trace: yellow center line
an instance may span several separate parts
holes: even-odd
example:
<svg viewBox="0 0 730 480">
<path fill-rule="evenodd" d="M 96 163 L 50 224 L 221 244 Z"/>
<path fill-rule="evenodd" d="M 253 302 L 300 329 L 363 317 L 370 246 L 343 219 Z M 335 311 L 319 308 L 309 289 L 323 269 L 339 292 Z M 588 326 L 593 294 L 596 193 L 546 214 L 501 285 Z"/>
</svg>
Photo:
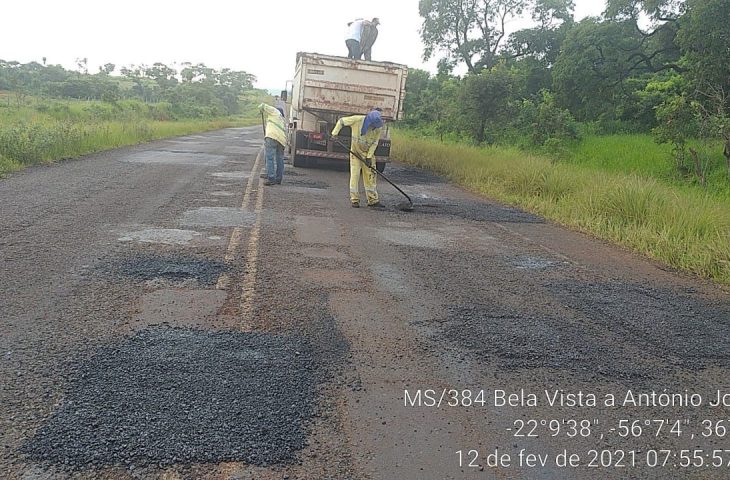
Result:
<svg viewBox="0 0 730 480">
<path fill-rule="evenodd" d="M 258 154 L 248 181 L 241 208 L 243 210 L 248 210 L 254 181 L 258 176 L 259 180 L 257 186 L 254 212 L 255 216 L 254 224 L 250 232 L 245 261 L 245 272 L 242 280 L 240 310 L 241 319 L 240 330 L 249 332 L 252 328 L 251 317 L 256 284 L 259 242 L 261 226 L 261 214 L 263 207 L 263 200 L 264 194 L 263 181 L 260 177 L 257 169 L 263 155 L 263 150 Z M 246 465 L 242 462 L 224 462 L 219 465 L 218 475 L 213 478 L 229 479 L 237 471 Z M 242 229 L 237 227 L 233 231 L 228 247 L 226 257 L 227 262 L 232 261 L 241 241 Z M 230 280 L 226 276 L 225 284 L 226 288 Z"/>
<path fill-rule="evenodd" d="M 259 152 L 252 167 L 246 187 L 244 191 L 244 195 L 240 209 L 245 212 L 248 209 L 250 200 L 251 192 L 255 178 L 259 175 L 258 170 L 263 154 L 263 148 Z M 235 257 L 236 252 L 240 244 L 242 233 L 242 227 L 235 227 L 231 235 L 227 248 L 225 258 L 226 263 L 232 262 Z M 224 273 L 219 278 L 216 285 L 216 289 L 223 290 L 228 288 L 230 282 L 230 278 L 228 274 Z"/>
<path fill-rule="evenodd" d="M 246 259 L 246 270 L 242 281 L 241 300 L 241 330 L 246 331 L 250 331 L 252 326 L 251 317 L 255 292 L 255 286 L 257 274 L 257 265 L 259 250 L 258 246 L 261 226 L 261 215 L 263 204 L 263 180 L 259 179 L 256 199 L 255 214 L 256 218 L 255 223 L 250 233 Z"/>
</svg>

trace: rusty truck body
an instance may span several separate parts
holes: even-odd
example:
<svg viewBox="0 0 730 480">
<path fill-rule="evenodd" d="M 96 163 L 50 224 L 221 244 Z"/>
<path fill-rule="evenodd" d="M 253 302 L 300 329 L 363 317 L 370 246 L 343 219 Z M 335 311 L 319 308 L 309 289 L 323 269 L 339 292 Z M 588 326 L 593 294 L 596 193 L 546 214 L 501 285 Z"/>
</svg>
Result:
<svg viewBox="0 0 730 480">
<path fill-rule="evenodd" d="M 345 149 L 331 141 L 328 135 L 340 117 L 356 114 L 365 114 L 373 108 L 380 108 L 385 122 L 385 126 L 375 154 L 378 168 L 381 172 L 389 160 L 391 143 L 388 123 L 402 118 L 405 86 L 408 71 L 407 66 L 393 63 L 358 60 L 341 57 L 299 52 L 289 100 L 289 152 L 294 166 L 301 167 L 311 166 L 321 159 L 348 161 L 350 156 Z M 339 136 L 343 143 L 349 144 L 350 127 L 342 128 Z"/>
</svg>

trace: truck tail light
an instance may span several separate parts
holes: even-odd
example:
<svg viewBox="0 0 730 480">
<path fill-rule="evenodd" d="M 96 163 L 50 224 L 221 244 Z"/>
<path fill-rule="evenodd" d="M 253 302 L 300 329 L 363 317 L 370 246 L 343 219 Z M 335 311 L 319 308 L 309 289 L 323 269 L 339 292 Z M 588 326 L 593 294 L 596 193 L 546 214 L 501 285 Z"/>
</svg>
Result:
<svg viewBox="0 0 730 480">
<path fill-rule="evenodd" d="M 324 139 L 324 134 L 322 133 L 309 133 L 309 139 L 313 141 L 320 141 Z"/>
</svg>

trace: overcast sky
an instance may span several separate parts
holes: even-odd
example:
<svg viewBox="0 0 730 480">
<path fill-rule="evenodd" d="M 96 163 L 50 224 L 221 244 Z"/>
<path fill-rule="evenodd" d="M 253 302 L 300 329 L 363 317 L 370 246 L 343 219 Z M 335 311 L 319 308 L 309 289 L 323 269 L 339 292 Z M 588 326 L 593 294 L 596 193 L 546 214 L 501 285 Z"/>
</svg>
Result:
<svg viewBox="0 0 730 480">
<path fill-rule="evenodd" d="M 347 22 L 358 17 L 380 19 L 379 36 L 373 48 L 373 60 L 391 61 L 435 72 L 435 60 L 427 63 L 422 62 L 423 51 L 418 31 L 421 25 L 417 0 L 369 0 L 360 2 L 328 0 L 235 1 L 213 0 L 191 2 L 162 0 L 129 0 L 113 2 L 82 0 L 6 0 L 1 7 L 0 59 L 25 63 L 46 57 L 48 63 L 75 69 L 75 58 L 88 58 L 89 72 L 95 71 L 105 63 L 114 63 L 118 70 L 122 65 L 162 62 L 169 65 L 182 62 L 203 63 L 211 67 L 244 70 L 257 76 L 257 87 L 271 89 L 283 88 L 284 84 L 293 74 L 296 51 L 303 51 L 346 56 L 344 37 Z M 576 18 L 600 14 L 604 5 L 603 0 L 576 0 Z"/>
</svg>

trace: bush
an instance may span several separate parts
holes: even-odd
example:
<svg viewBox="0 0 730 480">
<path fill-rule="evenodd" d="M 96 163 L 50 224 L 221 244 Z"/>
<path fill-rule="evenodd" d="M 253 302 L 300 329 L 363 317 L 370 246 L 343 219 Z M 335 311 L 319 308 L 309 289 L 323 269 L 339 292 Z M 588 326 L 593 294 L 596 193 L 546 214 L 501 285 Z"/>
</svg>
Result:
<svg viewBox="0 0 730 480">
<path fill-rule="evenodd" d="M 523 100 L 519 107 L 519 112 L 516 123 L 517 128 L 530 140 L 530 144 L 534 146 L 544 146 L 551 150 L 558 150 L 567 142 L 576 140 L 580 138 L 578 125 L 568 110 L 559 108 L 556 104 L 554 97 L 550 92 L 542 90 L 540 100 Z"/>
</svg>

